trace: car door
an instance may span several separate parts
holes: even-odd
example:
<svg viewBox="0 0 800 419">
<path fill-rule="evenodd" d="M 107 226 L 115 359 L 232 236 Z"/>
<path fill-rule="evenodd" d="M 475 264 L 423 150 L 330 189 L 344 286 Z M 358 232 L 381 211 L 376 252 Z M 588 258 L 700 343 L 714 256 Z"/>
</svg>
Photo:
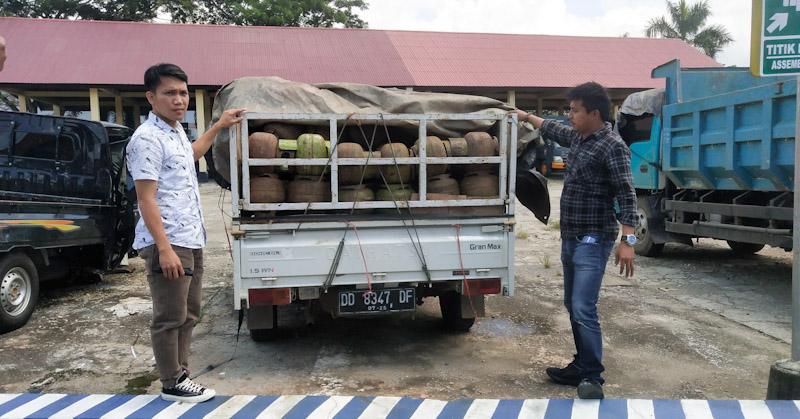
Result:
<svg viewBox="0 0 800 419">
<path fill-rule="evenodd" d="M 127 254 L 133 241 L 135 226 L 138 219 L 136 212 L 136 197 L 132 182 L 127 173 L 125 155 L 125 149 L 130 139 L 130 130 L 123 127 L 106 127 L 108 135 L 108 161 L 103 163 L 108 165 L 112 178 L 113 187 L 112 196 L 112 202 L 114 206 L 113 226 L 109 240 L 106 246 L 106 268 L 112 269 L 118 266 L 125 254 Z"/>
<path fill-rule="evenodd" d="M 80 133 L 75 127 L 68 123 L 62 129 L 59 133 L 57 144 L 55 165 L 58 178 L 60 193 L 65 196 L 77 198 L 91 198 L 85 187 L 87 175 L 83 162 L 83 158 L 82 141 Z"/>
</svg>

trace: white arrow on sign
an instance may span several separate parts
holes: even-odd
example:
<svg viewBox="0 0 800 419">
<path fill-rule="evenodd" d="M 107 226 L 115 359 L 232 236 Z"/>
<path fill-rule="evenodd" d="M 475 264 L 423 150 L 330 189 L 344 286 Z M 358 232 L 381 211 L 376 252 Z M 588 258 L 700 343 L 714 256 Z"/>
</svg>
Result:
<svg viewBox="0 0 800 419">
<path fill-rule="evenodd" d="M 767 32 L 771 33 L 776 30 L 783 30 L 787 26 L 788 22 L 788 13 L 776 13 L 769 19 L 773 22 L 767 27 Z"/>
</svg>

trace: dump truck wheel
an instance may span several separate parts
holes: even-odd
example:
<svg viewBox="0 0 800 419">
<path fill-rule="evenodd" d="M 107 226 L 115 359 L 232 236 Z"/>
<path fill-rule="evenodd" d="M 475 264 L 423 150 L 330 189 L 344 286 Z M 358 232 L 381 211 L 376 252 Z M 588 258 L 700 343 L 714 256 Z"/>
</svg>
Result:
<svg viewBox="0 0 800 419">
<path fill-rule="evenodd" d="M 461 308 L 461 296 L 455 292 L 447 292 L 439 295 L 439 302 L 445 329 L 460 332 L 468 332 L 475 322 L 475 318 L 463 318 Z"/>
<path fill-rule="evenodd" d="M 637 204 L 635 233 L 637 242 L 634 248 L 636 254 L 644 256 L 653 257 L 660 255 L 664 247 L 664 243 L 655 243 L 653 239 L 648 221 L 652 216 L 652 210 L 649 205 L 649 200 L 640 196 L 637 200 Z"/>
<path fill-rule="evenodd" d="M 0 259 L 0 333 L 8 332 L 19 328 L 26 324 L 33 312 L 38 301 L 39 289 L 38 273 L 34 264 L 28 256 L 22 253 L 12 253 Z"/>
<path fill-rule="evenodd" d="M 756 253 L 764 248 L 766 246 L 763 244 L 732 241 L 726 241 L 734 254 L 745 256 L 743 255 L 751 255 Z"/>
</svg>

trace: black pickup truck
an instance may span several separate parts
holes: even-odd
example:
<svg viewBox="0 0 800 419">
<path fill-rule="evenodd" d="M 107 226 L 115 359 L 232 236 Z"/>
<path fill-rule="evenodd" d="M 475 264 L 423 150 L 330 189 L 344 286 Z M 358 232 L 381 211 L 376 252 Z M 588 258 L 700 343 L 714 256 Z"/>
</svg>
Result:
<svg viewBox="0 0 800 419">
<path fill-rule="evenodd" d="M 24 325 L 30 317 L 38 299 L 40 281 L 63 279 L 89 271 L 104 271 L 117 267 L 131 246 L 135 224 L 135 193 L 127 181 L 125 166 L 125 148 L 132 132 L 128 127 L 79 119 L 0 111 L 0 333 L 16 329 Z"/>
</svg>

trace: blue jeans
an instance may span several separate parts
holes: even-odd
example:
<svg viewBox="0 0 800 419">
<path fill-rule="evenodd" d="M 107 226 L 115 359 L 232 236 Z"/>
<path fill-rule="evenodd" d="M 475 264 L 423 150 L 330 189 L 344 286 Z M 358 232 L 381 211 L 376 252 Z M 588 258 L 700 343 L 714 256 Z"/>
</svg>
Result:
<svg viewBox="0 0 800 419">
<path fill-rule="evenodd" d="M 616 239 L 616 235 L 587 234 L 576 237 L 562 237 L 562 251 L 561 256 L 564 272 L 564 303 L 569 314 L 576 350 L 575 363 L 584 378 L 596 379 L 600 384 L 604 382 L 600 374 L 605 370 L 602 364 L 602 336 L 597 311 L 597 303 L 602 280 L 607 262 Z"/>
</svg>

